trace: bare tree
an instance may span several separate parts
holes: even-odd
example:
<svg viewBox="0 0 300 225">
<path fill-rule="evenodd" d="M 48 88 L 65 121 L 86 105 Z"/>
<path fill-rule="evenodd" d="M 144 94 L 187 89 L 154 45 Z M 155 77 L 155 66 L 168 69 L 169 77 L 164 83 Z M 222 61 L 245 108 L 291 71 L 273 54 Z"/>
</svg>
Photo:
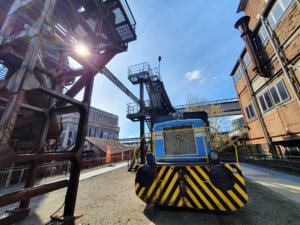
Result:
<svg viewBox="0 0 300 225">
<path fill-rule="evenodd" d="M 187 106 L 185 110 L 187 112 L 193 112 L 204 111 L 208 114 L 209 118 L 210 127 L 213 127 L 218 130 L 221 129 L 224 131 L 225 122 L 225 118 L 221 116 L 224 112 L 222 109 L 220 104 L 211 104 L 208 100 L 204 98 L 200 98 L 196 96 L 191 95 L 187 95 Z M 213 129 L 209 130 L 210 135 L 210 139 L 212 146 L 213 150 L 218 151 L 222 151 L 228 142 L 217 132 Z"/>
</svg>

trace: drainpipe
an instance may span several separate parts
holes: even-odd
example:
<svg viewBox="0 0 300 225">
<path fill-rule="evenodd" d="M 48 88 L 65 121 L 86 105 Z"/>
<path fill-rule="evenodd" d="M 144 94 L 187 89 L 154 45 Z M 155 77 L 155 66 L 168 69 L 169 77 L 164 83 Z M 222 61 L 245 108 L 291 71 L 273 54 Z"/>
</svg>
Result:
<svg viewBox="0 0 300 225">
<path fill-rule="evenodd" d="M 253 103 L 256 114 L 257 115 L 260 126 L 263 133 L 263 135 L 269 149 L 270 150 L 273 152 L 274 148 L 273 144 L 270 138 L 264 122 L 257 100 L 249 78 L 248 73 L 244 64 L 241 57 L 239 57 L 239 62 L 242 67 L 244 74 L 246 82 L 247 87 L 250 93 L 251 98 Z"/>
<path fill-rule="evenodd" d="M 262 24 L 266 30 L 270 41 L 273 48 L 275 52 L 277 58 L 280 63 L 282 69 L 296 97 L 298 101 L 298 105 L 300 102 L 300 98 L 299 93 L 296 89 L 295 85 L 294 85 L 288 72 L 287 68 L 284 63 L 282 59 L 274 41 L 272 37 L 271 31 L 270 30 L 268 25 L 267 27 L 267 22 L 266 22 L 264 17 L 262 16 L 261 15 L 261 20 Z"/>
<path fill-rule="evenodd" d="M 241 18 L 236 22 L 235 27 L 237 29 L 242 33 L 241 36 L 243 39 L 245 43 L 245 46 L 247 50 L 249 56 L 254 66 L 253 71 L 254 71 L 258 74 L 263 77 L 268 77 L 270 76 L 266 74 L 266 70 L 264 68 L 262 59 L 260 58 L 253 41 L 252 32 L 249 28 L 248 23 L 249 25 L 250 18 L 249 16 L 245 16 Z"/>
</svg>

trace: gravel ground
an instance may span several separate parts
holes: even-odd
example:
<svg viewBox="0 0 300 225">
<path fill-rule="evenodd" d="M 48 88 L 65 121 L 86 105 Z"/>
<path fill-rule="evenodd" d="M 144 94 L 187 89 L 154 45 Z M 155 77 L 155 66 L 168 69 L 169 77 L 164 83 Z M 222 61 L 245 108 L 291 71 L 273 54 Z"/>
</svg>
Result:
<svg viewBox="0 0 300 225">
<path fill-rule="evenodd" d="M 174 209 L 148 206 L 135 196 L 134 189 L 134 174 L 127 172 L 127 168 L 123 167 L 80 182 L 76 207 L 76 216 L 82 215 L 83 216 L 76 220 L 76 224 L 93 225 L 127 224 L 130 225 L 149 225 L 153 224 L 160 225 L 184 225 L 203 224 L 208 225 L 212 224 L 223 225 L 238 225 L 242 224 L 251 225 L 259 225 L 263 224 L 268 225 L 286 225 L 284 224 L 296 225 L 300 225 L 300 205 L 291 200 L 287 200 L 282 196 L 275 193 L 266 188 L 246 179 L 246 184 L 249 196 L 249 201 L 245 207 L 234 213 L 227 213 L 217 214 L 210 212 L 202 212 L 191 210 Z M 19 225 L 43 224 L 49 221 L 49 216 L 57 210 L 63 203 L 66 189 L 61 189 L 43 196 L 35 197 L 31 202 L 31 212 L 29 217 L 24 220 L 17 223 Z"/>
</svg>

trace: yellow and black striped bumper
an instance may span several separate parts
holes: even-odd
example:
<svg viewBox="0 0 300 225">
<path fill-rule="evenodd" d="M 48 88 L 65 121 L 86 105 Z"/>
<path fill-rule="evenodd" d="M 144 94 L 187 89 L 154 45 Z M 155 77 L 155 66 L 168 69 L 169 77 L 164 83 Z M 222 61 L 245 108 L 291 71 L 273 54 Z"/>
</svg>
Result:
<svg viewBox="0 0 300 225">
<path fill-rule="evenodd" d="M 239 164 L 223 164 L 233 173 L 235 182 L 232 189 L 226 191 L 222 191 L 213 185 L 209 177 L 209 171 L 212 166 L 192 165 L 194 166 L 161 166 L 157 165 L 152 167 L 155 172 L 155 178 L 151 185 L 144 187 L 135 180 L 135 191 L 138 197 L 149 204 L 178 207 L 187 207 L 196 209 L 200 209 L 222 211 L 235 211 L 245 205 L 248 200 L 248 196 L 246 191 L 245 182 L 243 178 Z"/>
</svg>

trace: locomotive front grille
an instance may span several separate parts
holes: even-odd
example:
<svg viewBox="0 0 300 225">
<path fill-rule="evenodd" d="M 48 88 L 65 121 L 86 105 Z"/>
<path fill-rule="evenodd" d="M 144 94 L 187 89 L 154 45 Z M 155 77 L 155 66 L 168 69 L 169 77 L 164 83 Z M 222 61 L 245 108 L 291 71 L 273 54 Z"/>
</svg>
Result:
<svg viewBox="0 0 300 225">
<path fill-rule="evenodd" d="M 163 128 L 164 152 L 165 151 L 166 156 L 193 155 L 197 154 L 197 150 L 196 147 L 194 134 L 193 127 L 191 124 L 187 125 L 173 126 Z"/>
</svg>

